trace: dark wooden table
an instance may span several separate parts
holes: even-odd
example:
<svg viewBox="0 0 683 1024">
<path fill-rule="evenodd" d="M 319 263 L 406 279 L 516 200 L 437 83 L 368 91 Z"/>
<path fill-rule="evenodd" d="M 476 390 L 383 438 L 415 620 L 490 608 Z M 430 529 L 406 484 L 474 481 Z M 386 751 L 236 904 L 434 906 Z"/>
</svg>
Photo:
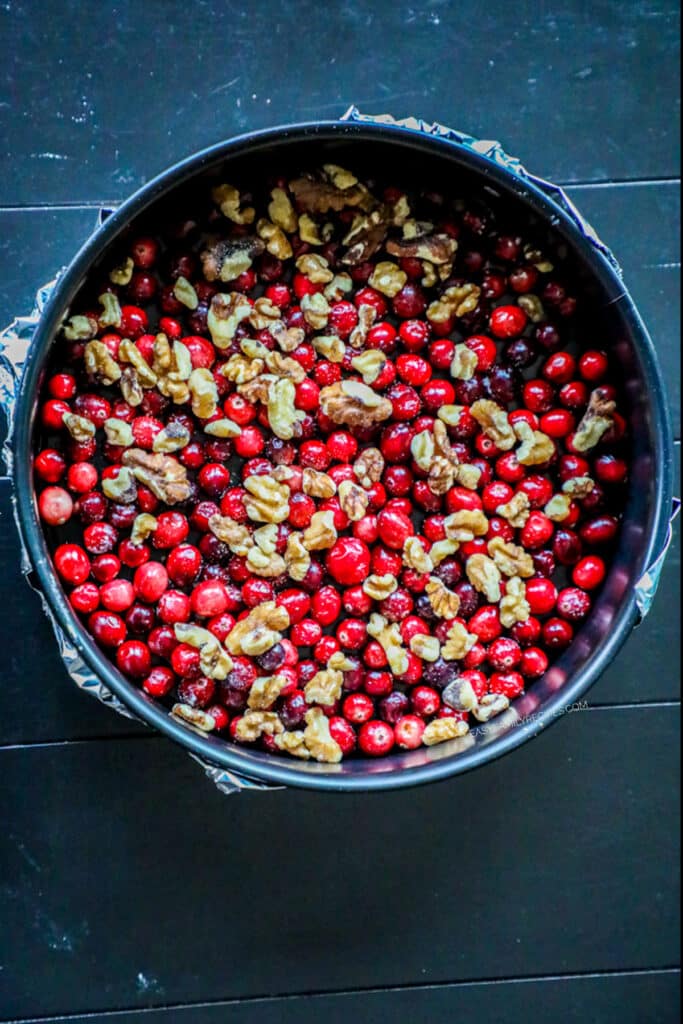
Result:
<svg viewBox="0 0 683 1024">
<path fill-rule="evenodd" d="M 7 480 L 0 480 L 2 683 L 0 726 L 0 1018 L 86 1017 L 135 1024 L 161 1019 L 258 1024 L 384 1022 L 678 1022 L 678 581 L 679 547 L 676 539 L 653 611 L 590 694 L 590 709 L 566 716 L 547 733 L 496 764 L 430 787 L 381 795 L 324 796 L 298 790 L 221 796 L 182 750 L 115 715 L 77 691 L 62 666 L 38 601 L 20 578 Z M 679 438 L 679 296 L 678 5 L 674 0 L 471 3 L 358 0 L 342 3 L 101 2 L 5 0 L 0 4 L 0 322 L 29 309 L 35 289 L 67 261 L 93 228 L 99 205 L 120 200 L 174 160 L 225 136 L 280 122 L 339 116 L 352 101 L 370 113 L 415 114 L 501 141 L 536 172 L 563 184 L 617 253 L 658 348 Z"/>
</svg>

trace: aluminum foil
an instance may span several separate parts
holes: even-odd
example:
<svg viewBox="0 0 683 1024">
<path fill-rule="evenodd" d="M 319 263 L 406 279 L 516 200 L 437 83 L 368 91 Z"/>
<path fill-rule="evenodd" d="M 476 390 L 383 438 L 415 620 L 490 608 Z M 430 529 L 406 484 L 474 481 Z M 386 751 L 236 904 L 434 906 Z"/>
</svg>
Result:
<svg viewBox="0 0 683 1024">
<path fill-rule="evenodd" d="M 517 158 L 509 156 L 498 142 L 490 140 L 478 140 L 466 134 L 436 123 L 431 124 L 414 118 L 397 120 L 389 115 L 364 115 L 353 105 L 340 120 L 395 125 L 421 133 L 453 140 L 505 168 L 517 176 L 538 186 L 569 214 L 585 237 L 606 257 L 621 277 L 622 271 L 614 256 L 560 187 L 529 173 Z M 12 455 L 10 441 L 13 413 L 24 363 L 36 326 L 61 272 L 37 291 L 33 310 L 29 315 L 16 317 L 0 334 L 0 404 L 8 420 L 9 434 L 2 451 L 8 475 L 12 474 Z M 31 582 L 32 568 L 28 552 L 20 540 L 21 569 L 29 585 L 39 594 L 44 611 L 53 628 L 62 659 L 69 674 L 78 687 L 129 719 L 140 721 L 92 672 L 60 628 L 41 590 Z M 675 499 L 667 539 L 662 550 L 641 578 L 636 588 L 636 601 L 641 622 L 651 607 L 659 581 L 664 560 L 672 538 L 672 525 L 680 507 L 680 501 Z M 267 790 L 284 788 L 252 780 L 190 754 L 201 766 L 220 791 L 227 794 L 248 790 Z M 98 226 L 104 222 L 113 210 L 104 208 L 99 211 Z M 15 498 L 12 494 L 13 513 L 19 527 Z"/>
</svg>

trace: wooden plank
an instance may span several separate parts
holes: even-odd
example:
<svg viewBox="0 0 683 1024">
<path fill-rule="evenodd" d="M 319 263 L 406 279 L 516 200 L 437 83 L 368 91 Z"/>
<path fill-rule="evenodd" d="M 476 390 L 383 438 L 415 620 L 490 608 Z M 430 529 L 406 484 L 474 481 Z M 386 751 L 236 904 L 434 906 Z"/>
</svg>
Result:
<svg viewBox="0 0 683 1024">
<path fill-rule="evenodd" d="M 161 740 L 119 740 L 0 751 L 3 882 L 0 891 L 1 1012 L 9 1018 L 297 993 L 513 978 L 531 973 L 538 976 L 673 966 L 679 959 L 678 712 L 671 708 L 584 711 L 570 715 L 514 754 L 467 775 L 427 787 L 384 794 L 325 795 L 295 790 L 222 796 L 184 752 Z"/>
<path fill-rule="evenodd" d="M 0 82 L 0 205 L 123 198 L 174 161 L 220 139 L 279 123 L 339 117 L 352 101 L 368 112 L 435 119 L 486 139 L 498 138 L 537 173 L 562 182 L 674 176 L 679 173 L 679 5 L 673 0 L 644 0 L 636 4 L 566 0 L 483 6 L 473 1 L 426 6 L 362 0 L 330 10 L 310 0 L 283 6 L 274 22 L 272 4 L 259 0 L 226 16 L 225 5 L 209 0 L 200 6 L 139 4 L 125 0 L 117 6 L 115 31 L 107 5 L 94 5 L 85 18 L 80 3 L 50 0 L 40 8 L 17 1 L 2 11 L 6 57 Z M 359 60 L 371 40 L 373 61 Z"/>
</svg>

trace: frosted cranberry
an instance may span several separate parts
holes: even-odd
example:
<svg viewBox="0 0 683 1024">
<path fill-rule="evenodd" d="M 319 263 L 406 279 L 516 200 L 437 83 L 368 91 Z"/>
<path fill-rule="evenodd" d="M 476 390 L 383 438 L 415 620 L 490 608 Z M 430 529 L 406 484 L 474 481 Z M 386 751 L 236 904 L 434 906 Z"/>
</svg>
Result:
<svg viewBox="0 0 683 1024">
<path fill-rule="evenodd" d="M 261 453 L 265 444 L 265 440 L 262 431 L 256 426 L 247 425 L 243 428 L 241 433 L 234 441 L 234 445 L 236 454 L 243 458 L 251 458 Z"/>
<path fill-rule="evenodd" d="M 119 670 L 129 677 L 138 679 L 147 676 L 151 668 L 151 655 L 147 644 L 140 640 L 125 640 L 116 650 L 116 663 Z"/>
<path fill-rule="evenodd" d="M 356 308 L 352 303 L 345 301 L 340 301 L 332 304 L 328 319 L 328 327 L 343 340 L 349 336 L 358 322 L 358 313 Z"/>
<path fill-rule="evenodd" d="M 578 365 L 579 371 L 583 379 L 592 383 L 602 380 L 608 369 L 608 359 L 605 352 L 597 350 L 588 350 L 581 355 Z"/>
<path fill-rule="evenodd" d="M 138 514 L 138 510 L 134 504 L 126 505 L 116 503 L 112 503 L 108 509 L 107 516 L 110 524 L 118 529 L 123 530 L 131 528 Z"/>
<path fill-rule="evenodd" d="M 88 578 L 90 571 L 90 561 L 83 548 L 75 544 L 66 543 L 59 546 L 55 551 L 53 557 L 56 570 L 60 577 L 67 583 L 71 585 L 77 585 L 83 583 Z"/>
<path fill-rule="evenodd" d="M 411 750 L 416 749 L 422 745 L 422 738 L 425 727 L 425 723 L 422 719 L 415 715 L 405 714 L 398 719 L 394 727 L 395 739 L 397 745 L 402 749 Z"/>
<path fill-rule="evenodd" d="M 516 337 L 522 333 L 527 323 L 527 317 L 524 311 L 518 306 L 504 305 L 496 308 L 490 315 L 489 324 L 491 332 L 498 338 L 504 339 Z"/>
<path fill-rule="evenodd" d="M 423 321 L 410 319 L 401 323 L 399 330 L 399 336 L 408 350 L 412 352 L 418 351 L 427 343 L 430 333 L 429 325 Z M 450 365 L 450 359 L 447 364 Z"/>
<path fill-rule="evenodd" d="M 535 510 L 530 513 L 530 515 L 521 531 L 520 538 L 522 546 L 530 550 L 535 550 L 540 548 L 549 541 L 553 534 L 554 530 L 554 524 L 544 513 Z"/>
<path fill-rule="evenodd" d="M 338 716 L 333 716 L 329 721 L 329 728 L 331 737 L 340 747 L 343 755 L 349 754 L 355 749 L 356 743 L 356 735 L 351 725 L 344 719 Z"/>
<path fill-rule="evenodd" d="M 581 539 L 587 544 L 591 546 L 596 546 L 608 543 L 613 540 L 616 535 L 618 528 L 618 520 L 614 517 L 610 515 L 602 515 L 587 521 L 581 526 L 579 531 Z"/>
<path fill-rule="evenodd" d="M 200 570 L 202 561 L 200 552 L 195 546 L 187 544 L 182 544 L 170 551 L 166 563 L 166 568 L 170 579 L 175 583 L 181 586 L 189 586 L 196 578 Z"/>
<path fill-rule="evenodd" d="M 410 700 L 414 714 L 424 718 L 435 715 L 441 705 L 441 698 L 437 690 L 425 685 L 419 685 L 412 690 L 410 696 Z"/>
<path fill-rule="evenodd" d="M 142 687 L 145 692 L 151 696 L 158 698 L 166 696 L 172 689 L 175 684 L 176 678 L 174 674 L 169 668 L 162 666 L 154 666 L 142 683 Z"/>
<path fill-rule="evenodd" d="M 369 720 L 374 712 L 374 706 L 373 702 L 366 694 L 360 693 L 352 693 L 344 699 L 342 706 L 342 713 L 347 720 L 355 724 L 361 724 Z"/>
<path fill-rule="evenodd" d="M 38 508 L 41 519 L 49 526 L 61 526 L 70 519 L 74 509 L 73 500 L 67 491 L 60 487 L 54 486 L 49 486 L 42 491 L 38 500 Z"/>
<path fill-rule="evenodd" d="M 419 286 L 411 282 L 407 282 L 393 299 L 392 302 L 393 309 L 395 314 L 403 319 L 412 319 L 420 316 L 424 311 L 426 307 L 426 302 L 424 294 Z"/>
<path fill-rule="evenodd" d="M 113 579 L 101 585 L 100 592 L 100 597 L 102 605 L 108 610 L 116 612 L 122 612 L 128 610 L 134 602 L 135 596 L 135 591 L 131 582 L 125 579 Z"/>
<path fill-rule="evenodd" d="M 115 548 L 118 538 L 117 530 L 110 524 L 102 522 L 97 522 L 86 527 L 83 533 L 83 542 L 86 549 L 93 554 L 102 554 L 110 552 Z"/>
<path fill-rule="evenodd" d="M 552 618 L 547 620 L 543 627 L 542 636 L 545 647 L 551 651 L 564 649 L 571 643 L 574 633 L 573 629 L 569 622 L 559 618 Z"/>
<path fill-rule="evenodd" d="M 317 440 L 310 440 L 303 443 L 299 449 L 299 461 L 302 466 L 312 468 L 321 472 L 326 470 L 330 463 L 330 454 L 324 442 Z"/>
<path fill-rule="evenodd" d="M 361 726 L 358 736 L 358 746 L 361 752 L 369 756 L 382 756 L 388 753 L 394 745 L 394 731 L 388 723 L 378 720 L 371 720 Z"/>
<path fill-rule="evenodd" d="M 467 627 L 471 633 L 475 633 L 483 643 L 488 643 L 496 639 L 502 633 L 502 628 L 497 607 L 493 605 L 485 605 L 477 610 L 469 620 Z"/>
<path fill-rule="evenodd" d="M 94 465 L 88 462 L 84 462 L 71 465 L 67 473 L 67 484 L 68 488 L 78 494 L 85 494 L 92 490 L 97 484 L 98 480 L 98 472 Z"/>
<path fill-rule="evenodd" d="M 489 681 L 489 688 L 491 693 L 503 694 L 511 700 L 523 693 L 524 689 L 524 678 L 520 673 L 515 671 L 503 672 L 493 672 Z"/>
<path fill-rule="evenodd" d="M 173 650 L 171 654 L 171 666 L 174 672 L 183 679 L 200 676 L 200 655 L 199 650 L 185 643 L 180 643 Z"/>
<path fill-rule="evenodd" d="M 49 483 L 55 483 L 60 480 L 66 470 L 66 463 L 61 453 L 54 449 L 44 449 L 35 457 L 34 467 L 35 471 L 42 481 Z M 95 470 L 95 481 L 85 488 L 85 490 L 91 489 L 97 481 L 97 474 Z"/>
<path fill-rule="evenodd" d="M 343 648 L 350 650 L 358 650 L 364 645 L 367 640 L 367 633 L 366 624 L 363 620 L 357 619 L 349 618 L 342 621 L 337 628 L 336 632 L 336 636 Z"/>
<path fill-rule="evenodd" d="M 157 602 L 168 586 L 168 574 L 163 563 L 150 561 L 140 566 L 134 574 L 133 585 L 137 596 L 143 601 L 150 604 Z"/>
<path fill-rule="evenodd" d="M 164 623 L 169 624 L 173 624 L 177 622 L 188 622 L 191 613 L 190 600 L 186 594 L 180 591 L 171 589 L 166 591 L 160 598 L 157 607 L 157 613 L 160 620 Z"/>
<path fill-rule="evenodd" d="M 536 616 L 549 614 L 555 607 L 557 599 L 557 589 L 550 579 L 542 578 L 533 578 L 526 581 L 526 599 L 528 603 L 532 614 Z"/>
<path fill-rule="evenodd" d="M 370 564 L 370 551 L 364 542 L 353 537 L 341 537 L 334 544 L 328 553 L 326 559 L 326 566 L 328 571 L 336 581 L 344 586 L 349 586 L 363 582 L 369 574 Z"/>
<path fill-rule="evenodd" d="M 122 619 L 115 613 L 106 611 L 95 611 L 88 617 L 88 630 L 100 645 L 108 647 L 116 647 L 126 638 L 126 626 Z"/>
<path fill-rule="evenodd" d="M 245 605 L 252 608 L 263 602 L 272 600 L 274 595 L 272 584 L 267 580 L 255 577 L 246 581 L 242 588 L 241 597 Z"/>
<path fill-rule="evenodd" d="M 506 278 L 500 274 L 489 272 L 485 273 L 482 281 L 481 290 L 484 297 L 489 300 L 494 300 L 499 299 L 505 294 L 506 288 Z"/>
<path fill-rule="evenodd" d="M 411 613 L 413 609 L 413 600 L 408 592 L 404 588 L 399 588 L 381 602 L 379 607 L 380 613 L 386 617 L 391 622 L 400 622 L 403 618 Z"/>
<path fill-rule="evenodd" d="M 564 618 L 572 622 L 579 621 L 586 617 L 591 607 L 591 598 L 584 590 L 578 587 L 565 587 L 558 594 L 556 606 L 557 613 Z"/>
<path fill-rule="evenodd" d="M 461 563 L 454 558 L 448 558 L 440 562 L 432 574 L 442 581 L 447 587 L 451 588 L 457 584 L 462 577 L 463 570 Z"/>
<path fill-rule="evenodd" d="M 363 590 L 361 586 L 355 586 L 345 590 L 343 598 L 343 606 L 345 611 L 352 616 L 362 616 L 368 613 L 372 606 L 372 600 Z"/>
<path fill-rule="evenodd" d="M 455 388 L 449 381 L 440 379 L 434 379 L 422 387 L 420 394 L 421 399 L 425 409 L 433 414 L 437 412 L 443 405 L 452 404 L 455 402 L 456 394 Z"/>
</svg>

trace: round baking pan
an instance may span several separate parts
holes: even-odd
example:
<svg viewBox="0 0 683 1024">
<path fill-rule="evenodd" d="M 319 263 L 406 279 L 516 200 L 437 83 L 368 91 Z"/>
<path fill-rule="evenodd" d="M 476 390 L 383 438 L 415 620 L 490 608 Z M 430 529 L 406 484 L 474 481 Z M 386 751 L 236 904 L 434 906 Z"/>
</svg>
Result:
<svg viewBox="0 0 683 1024">
<path fill-rule="evenodd" d="M 544 189 L 457 141 L 392 125 L 345 122 L 326 122 L 276 128 L 232 139 L 192 156 L 155 178 L 120 206 L 91 237 L 59 279 L 37 327 L 25 365 L 15 409 L 13 435 L 13 468 L 20 532 L 53 618 L 91 671 L 135 715 L 209 763 L 259 782 L 332 790 L 377 790 L 424 783 L 475 768 L 521 745 L 574 706 L 609 664 L 639 619 L 635 587 L 665 545 L 672 499 L 672 438 L 662 381 L 652 342 L 622 280 L 607 255 L 585 236 L 575 221 Z M 606 581 L 572 644 L 508 711 L 459 740 L 375 760 L 356 758 L 333 765 L 297 761 L 250 749 L 190 729 L 123 676 L 94 643 L 73 612 L 55 574 L 37 514 L 32 469 L 37 399 L 55 335 L 83 284 L 124 234 L 169 209 L 183 211 L 183 198 L 206 179 L 249 180 L 249 175 L 300 170 L 329 161 L 350 166 L 361 176 L 393 175 L 403 182 L 456 194 L 461 187 L 478 189 L 504 208 L 518 223 L 535 225 L 547 234 L 549 247 L 561 252 L 583 295 L 589 296 L 596 341 L 611 352 L 620 371 L 631 445 L 630 480 L 619 537 Z"/>
</svg>

